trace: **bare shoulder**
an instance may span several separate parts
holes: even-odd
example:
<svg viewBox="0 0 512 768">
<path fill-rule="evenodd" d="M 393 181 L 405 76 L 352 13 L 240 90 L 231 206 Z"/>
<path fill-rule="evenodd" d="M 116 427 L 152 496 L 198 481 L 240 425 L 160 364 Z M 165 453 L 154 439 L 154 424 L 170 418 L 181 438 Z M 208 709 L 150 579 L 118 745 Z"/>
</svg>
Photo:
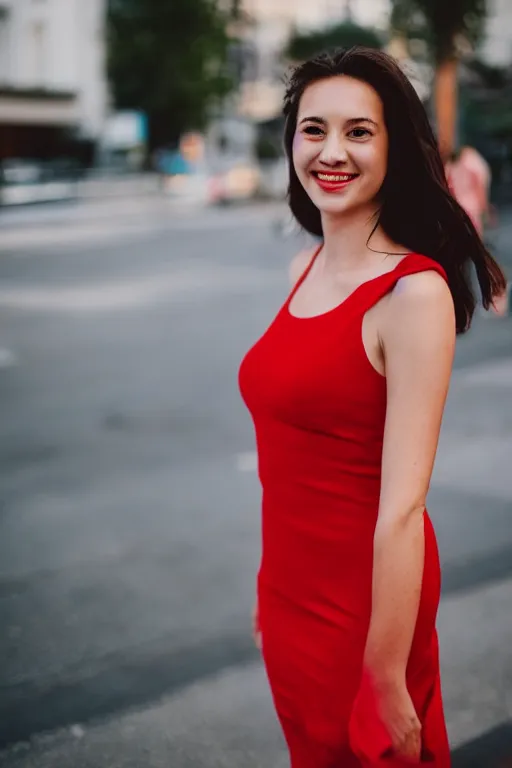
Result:
<svg viewBox="0 0 512 768">
<path fill-rule="evenodd" d="M 388 330 L 394 334 L 398 332 L 400 336 L 431 335 L 438 335 L 448 338 L 455 337 L 455 311 L 453 299 L 450 289 L 445 279 L 436 270 L 427 270 L 422 272 L 406 275 L 398 280 L 396 285 L 390 296 L 386 313 L 386 323 Z"/>
<path fill-rule="evenodd" d="M 396 311 L 413 310 L 417 308 L 421 311 L 431 307 L 440 310 L 453 310 L 453 298 L 449 287 L 442 275 L 432 269 L 404 276 L 398 280 L 391 296 L 390 306 L 394 307 Z"/>
<path fill-rule="evenodd" d="M 303 274 L 313 257 L 318 246 L 313 246 L 315 247 L 306 248 L 295 255 L 289 265 L 289 276 L 291 284 L 294 286 Z"/>
</svg>

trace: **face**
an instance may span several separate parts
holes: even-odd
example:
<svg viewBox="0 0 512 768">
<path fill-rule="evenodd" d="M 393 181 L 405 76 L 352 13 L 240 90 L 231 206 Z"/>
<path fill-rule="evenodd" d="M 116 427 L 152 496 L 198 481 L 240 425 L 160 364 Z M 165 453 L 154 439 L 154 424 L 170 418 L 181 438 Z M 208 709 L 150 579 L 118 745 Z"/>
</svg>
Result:
<svg viewBox="0 0 512 768">
<path fill-rule="evenodd" d="M 342 75 L 318 81 L 307 87 L 300 101 L 296 131 L 293 143 L 293 162 L 298 178 L 312 201 L 322 213 L 338 214 L 357 209 L 367 208 L 373 212 L 376 208 L 378 194 L 386 175 L 388 150 L 388 137 L 381 99 L 373 88 L 364 82 Z"/>
</svg>

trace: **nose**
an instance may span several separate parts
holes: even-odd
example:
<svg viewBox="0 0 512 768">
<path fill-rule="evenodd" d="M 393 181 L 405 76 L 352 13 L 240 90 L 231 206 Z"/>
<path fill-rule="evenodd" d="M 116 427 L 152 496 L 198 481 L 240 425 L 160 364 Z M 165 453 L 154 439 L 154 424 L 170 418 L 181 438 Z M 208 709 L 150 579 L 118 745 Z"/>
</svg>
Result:
<svg viewBox="0 0 512 768">
<path fill-rule="evenodd" d="M 342 137 L 337 134 L 337 132 L 331 131 L 327 136 L 324 142 L 318 159 L 323 164 L 330 167 L 336 166 L 340 164 L 345 164 L 348 160 L 348 154 Z"/>
</svg>

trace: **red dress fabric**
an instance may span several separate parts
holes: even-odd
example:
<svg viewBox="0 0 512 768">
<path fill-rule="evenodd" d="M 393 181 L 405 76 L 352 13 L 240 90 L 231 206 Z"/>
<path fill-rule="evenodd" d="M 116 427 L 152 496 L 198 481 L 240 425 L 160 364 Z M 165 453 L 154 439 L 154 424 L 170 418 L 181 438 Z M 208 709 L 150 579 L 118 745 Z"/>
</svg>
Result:
<svg viewBox="0 0 512 768">
<path fill-rule="evenodd" d="M 362 661 L 371 612 L 373 538 L 378 512 L 387 381 L 370 365 L 361 339 L 364 314 L 405 275 L 432 269 L 447 277 L 435 261 L 417 254 L 406 255 L 394 270 L 361 285 L 337 308 L 312 318 L 292 317 L 288 305 L 311 268 L 316 255 L 271 325 L 242 361 L 239 378 L 242 395 L 254 419 L 262 494 L 262 558 L 257 580 L 263 656 L 275 706 L 290 752 L 292 768 L 352 768 L 406 765 L 391 755 L 391 741 L 379 716 L 371 685 L 363 674 Z M 422 724 L 422 762 L 441 768 L 450 766 L 449 749 L 443 712 L 435 622 L 440 596 L 440 568 L 435 534 L 429 516 L 425 512 L 425 563 L 419 612 L 407 670 L 408 689 Z"/>
</svg>

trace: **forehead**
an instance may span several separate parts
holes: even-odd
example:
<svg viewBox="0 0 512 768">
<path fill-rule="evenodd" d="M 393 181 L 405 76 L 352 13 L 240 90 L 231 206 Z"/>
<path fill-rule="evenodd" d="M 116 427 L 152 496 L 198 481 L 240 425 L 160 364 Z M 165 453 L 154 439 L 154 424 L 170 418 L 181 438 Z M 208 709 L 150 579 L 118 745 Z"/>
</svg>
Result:
<svg viewBox="0 0 512 768">
<path fill-rule="evenodd" d="M 364 82 L 348 76 L 342 75 L 323 79 L 311 84 L 305 90 L 300 101 L 298 119 L 310 116 L 322 117 L 326 119 L 350 119 L 356 117 L 368 117 L 378 122 L 383 121 L 383 106 L 379 96 L 372 86 Z"/>
</svg>

